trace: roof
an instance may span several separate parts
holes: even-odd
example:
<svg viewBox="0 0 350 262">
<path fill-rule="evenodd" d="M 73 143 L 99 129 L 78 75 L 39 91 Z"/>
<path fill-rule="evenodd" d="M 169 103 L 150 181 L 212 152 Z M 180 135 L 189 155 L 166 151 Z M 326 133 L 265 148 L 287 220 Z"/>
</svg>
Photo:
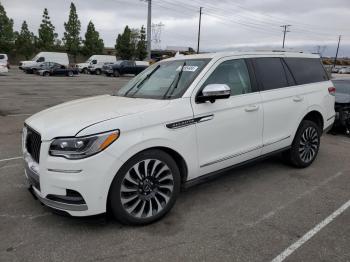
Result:
<svg viewBox="0 0 350 262">
<path fill-rule="evenodd" d="M 236 51 L 232 52 L 228 52 L 208 53 L 198 54 L 174 57 L 166 60 L 183 60 L 184 58 L 189 59 L 209 59 L 216 58 L 218 59 L 223 57 L 234 56 L 240 57 L 241 56 L 258 56 L 256 57 L 263 56 L 284 57 L 294 57 L 315 58 L 320 58 L 320 56 L 315 54 L 306 53 L 298 52 L 273 51 L 272 51 Z"/>
</svg>

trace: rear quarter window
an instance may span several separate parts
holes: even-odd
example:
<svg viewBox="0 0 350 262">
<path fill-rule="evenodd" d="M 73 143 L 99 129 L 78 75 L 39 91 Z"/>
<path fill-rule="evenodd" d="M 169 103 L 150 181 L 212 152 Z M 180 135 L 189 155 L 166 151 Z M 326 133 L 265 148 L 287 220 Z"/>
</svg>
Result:
<svg viewBox="0 0 350 262">
<path fill-rule="evenodd" d="M 270 57 L 272 58 L 259 58 L 253 59 L 255 71 L 257 76 L 260 87 L 263 90 L 269 90 L 281 88 L 289 86 L 285 70 L 283 66 L 281 58 Z"/>
<path fill-rule="evenodd" d="M 322 64 L 320 59 L 316 58 L 283 58 L 294 77 L 297 84 L 299 85 L 312 83 L 325 81 L 329 80 L 328 76 Z"/>
</svg>

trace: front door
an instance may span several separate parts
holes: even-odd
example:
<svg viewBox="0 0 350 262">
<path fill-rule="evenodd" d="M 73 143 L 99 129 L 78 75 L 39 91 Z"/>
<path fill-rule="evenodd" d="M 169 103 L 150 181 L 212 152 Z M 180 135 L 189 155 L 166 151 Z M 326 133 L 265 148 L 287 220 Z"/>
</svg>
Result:
<svg viewBox="0 0 350 262">
<path fill-rule="evenodd" d="M 213 103 L 208 102 L 204 103 L 197 103 L 192 98 L 192 105 L 195 119 L 199 119 L 196 125 L 198 145 L 198 155 L 200 175 L 206 174 L 259 156 L 261 154 L 262 142 L 263 118 L 263 111 L 260 94 L 257 89 L 255 83 L 251 79 L 245 59 L 226 59 L 217 63 L 217 66 L 211 69 L 205 77 L 199 90 L 203 89 L 207 84 L 227 84 L 231 90 L 231 97 L 227 99 L 221 99 L 217 100 Z"/>
</svg>

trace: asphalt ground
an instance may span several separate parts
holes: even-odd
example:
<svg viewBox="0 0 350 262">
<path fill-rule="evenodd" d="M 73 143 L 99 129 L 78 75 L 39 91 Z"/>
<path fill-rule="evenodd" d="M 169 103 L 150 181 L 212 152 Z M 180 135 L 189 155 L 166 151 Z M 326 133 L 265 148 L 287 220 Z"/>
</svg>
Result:
<svg viewBox="0 0 350 262">
<path fill-rule="evenodd" d="M 28 116 L 51 106 L 74 99 L 112 92 L 127 82 L 131 77 L 111 78 L 103 76 L 83 75 L 76 77 L 42 77 L 25 74 L 13 68 L 7 75 L 0 77 L 0 261 L 273 261 L 350 261 L 350 138 L 342 135 L 324 135 L 318 157 L 312 166 L 306 169 L 296 169 L 283 164 L 278 156 L 244 167 L 226 172 L 217 179 L 191 188 L 182 192 L 174 208 L 164 219 L 151 225 L 140 227 L 131 227 L 122 225 L 105 215 L 83 218 L 73 218 L 55 214 L 35 200 L 25 188 L 24 179 L 24 166 L 21 158 L 21 133 L 23 122 Z"/>
</svg>

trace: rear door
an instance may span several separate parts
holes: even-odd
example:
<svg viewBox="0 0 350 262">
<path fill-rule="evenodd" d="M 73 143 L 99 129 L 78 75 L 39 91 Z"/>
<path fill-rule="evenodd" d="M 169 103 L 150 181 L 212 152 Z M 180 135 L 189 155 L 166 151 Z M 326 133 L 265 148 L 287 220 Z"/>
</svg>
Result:
<svg viewBox="0 0 350 262">
<path fill-rule="evenodd" d="M 276 57 L 264 57 L 252 59 L 262 99 L 264 114 L 263 141 L 263 147 L 262 154 L 264 154 L 278 150 L 289 146 L 292 142 L 295 130 L 299 124 L 300 118 L 307 109 L 308 105 L 304 95 L 296 84 L 293 76 L 282 58 Z"/>
</svg>

